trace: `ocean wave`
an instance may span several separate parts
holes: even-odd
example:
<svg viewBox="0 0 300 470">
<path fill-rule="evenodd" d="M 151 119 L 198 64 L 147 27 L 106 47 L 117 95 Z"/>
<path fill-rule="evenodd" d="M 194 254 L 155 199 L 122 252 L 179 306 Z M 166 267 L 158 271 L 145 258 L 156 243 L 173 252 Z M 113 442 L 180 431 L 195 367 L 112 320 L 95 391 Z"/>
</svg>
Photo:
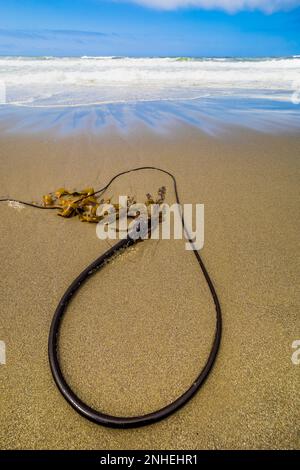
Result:
<svg viewBox="0 0 300 470">
<path fill-rule="evenodd" d="M 272 58 L 203 58 L 183 57 L 139 58 L 104 56 L 61 57 L 43 56 L 41 57 L 0 57 L 0 82 L 6 85 L 7 103 L 32 103 L 49 105 L 76 104 L 107 102 L 119 102 L 168 99 L 191 99 L 204 93 L 241 95 L 258 93 L 268 98 L 272 92 L 286 96 L 300 81 L 300 57 Z"/>
</svg>

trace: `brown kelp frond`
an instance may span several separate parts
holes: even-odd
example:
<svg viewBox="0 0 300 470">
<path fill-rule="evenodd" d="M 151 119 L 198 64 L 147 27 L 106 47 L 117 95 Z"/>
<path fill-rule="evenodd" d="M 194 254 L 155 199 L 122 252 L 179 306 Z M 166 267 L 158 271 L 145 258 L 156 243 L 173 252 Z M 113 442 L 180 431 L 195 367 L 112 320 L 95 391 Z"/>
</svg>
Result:
<svg viewBox="0 0 300 470">
<path fill-rule="evenodd" d="M 45 207 L 58 208 L 58 215 L 65 218 L 77 217 L 83 222 L 96 223 L 105 217 L 104 216 L 98 215 L 97 210 L 101 204 L 112 204 L 115 210 L 117 219 L 118 219 L 121 206 L 116 203 L 112 203 L 112 198 L 104 199 L 98 199 L 94 192 L 94 188 L 89 187 L 79 191 L 75 190 L 71 191 L 64 188 L 60 188 L 53 192 L 43 196 L 43 206 Z M 161 204 L 165 201 L 166 190 L 165 186 L 158 189 L 158 196 L 156 199 L 152 197 L 150 193 L 146 193 L 146 198 L 145 205 L 150 209 L 152 204 Z M 136 198 L 133 196 L 127 196 L 127 208 L 136 203 Z"/>
</svg>

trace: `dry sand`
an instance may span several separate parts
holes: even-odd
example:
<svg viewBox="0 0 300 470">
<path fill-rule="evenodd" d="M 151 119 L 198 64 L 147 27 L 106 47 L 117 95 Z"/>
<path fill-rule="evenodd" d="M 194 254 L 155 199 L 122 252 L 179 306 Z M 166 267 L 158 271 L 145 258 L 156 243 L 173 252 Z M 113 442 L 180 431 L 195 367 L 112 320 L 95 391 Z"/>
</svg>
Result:
<svg viewBox="0 0 300 470">
<path fill-rule="evenodd" d="M 127 430 L 107 429 L 84 420 L 65 402 L 53 382 L 47 360 L 47 340 L 51 319 L 60 297 L 74 277 L 90 262 L 107 249 L 109 243 L 96 239 L 95 226 L 59 218 L 52 212 L 24 208 L 19 210 L 1 204 L 1 240 L 0 339 L 6 342 L 7 364 L 0 366 L 0 448 L 35 449 L 134 449 L 299 448 L 299 366 L 291 364 L 292 342 L 300 338 L 298 281 L 299 275 L 299 223 L 296 217 L 299 206 L 299 166 L 300 136 L 269 135 L 240 131 L 212 138 L 191 127 L 183 127 L 163 136 L 142 128 L 123 136 L 112 130 L 97 137 L 81 135 L 61 138 L 46 134 L 35 137 L 2 135 L 0 141 L 1 195 L 38 201 L 42 194 L 62 186 L 81 187 L 92 185 L 99 187 L 117 172 L 139 165 L 157 165 L 173 172 L 177 178 L 182 202 L 205 203 L 205 246 L 202 253 L 221 300 L 224 320 L 224 333 L 217 362 L 207 382 L 189 404 L 166 420 L 146 428 Z M 83 288 L 72 303 L 63 323 L 60 346 L 63 368 L 70 383 L 82 398 L 105 412 L 124 415 L 149 412 L 171 401 L 188 387 L 205 361 L 212 340 L 215 323 L 213 305 L 192 253 L 185 251 L 182 241 L 152 241 L 138 244 L 94 276 Z M 127 176 L 115 183 L 108 195 L 135 194 L 142 201 L 146 192 L 154 192 L 162 183 L 168 187 L 167 202 L 175 201 L 170 182 L 166 176 L 151 171 Z"/>
</svg>

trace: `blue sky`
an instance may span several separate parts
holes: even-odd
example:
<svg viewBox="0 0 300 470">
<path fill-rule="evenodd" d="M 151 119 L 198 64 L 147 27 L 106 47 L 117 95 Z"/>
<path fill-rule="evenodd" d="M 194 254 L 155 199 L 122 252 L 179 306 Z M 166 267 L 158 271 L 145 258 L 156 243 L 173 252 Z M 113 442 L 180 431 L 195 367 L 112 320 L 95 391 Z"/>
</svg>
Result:
<svg viewBox="0 0 300 470">
<path fill-rule="evenodd" d="M 115 55 L 138 56 L 278 56 L 300 54 L 300 1 L 293 0 L 139 0 L 1 0 L 0 13 L 0 55 Z"/>
</svg>

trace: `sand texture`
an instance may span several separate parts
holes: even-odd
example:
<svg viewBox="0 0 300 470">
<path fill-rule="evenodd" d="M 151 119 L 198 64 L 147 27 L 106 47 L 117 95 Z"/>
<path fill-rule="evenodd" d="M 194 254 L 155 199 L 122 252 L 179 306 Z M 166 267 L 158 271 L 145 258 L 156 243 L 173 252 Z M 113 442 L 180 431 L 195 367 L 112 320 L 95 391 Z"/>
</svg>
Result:
<svg viewBox="0 0 300 470">
<path fill-rule="evenodd" d="M 220 353 L 212 373 L 203 387 L 188 405 L 166 420 L 146 428 L 127 430 L 107 429 L 89 422 L 78 415 L 61 396 L 52 380 L 47 357 L 47 340 L 52 315 L 64 291 L 77 274 L 108 248 L 109 244 L 96 238 L 95 226 L 57 217 L 52 211 L 39 211 L 29 208 L 17 209 L 0 204 L 1 226 L 0 340 L 6 343 L 7 365 L 0 365 L 0 448 L 5 449 L 148 449 L 186 449 L 299 448 L 299 366 L 291 364 L 292 342 L 300 337 L 298 280 L 299 276 L 299 170 L 300 136 L 270 135 L 238 130 L 218 137 L 210 137 L 191 127 L 182 127 L 173 133 L 158 135 L 141 127 L 127 136 L 110 130 L 98 136 L 76 135 L 69 137 L 41 134 L 37 136 L 2 135 L 0 141 L 0 195 L 38 201 L 43 194 L 62 186 L 82 188 L 91 185 L 100 187 L 117 172 L 140 165 L 157 165 L 176 174 L 182 202 L 205 203 L 205 244 L 202 254 L 217 289 L 223 310 L 224 328 Z M 170 402 L 189 386 L 205 362 L 213 337 L 215 324 L 214 309 L 207 287 L 192 253 L 185 251 L 183 241 L 151 241 L 138 244 L 121 255 L 91 279 L 74 298 L 63 322 L 60 341 L 60 352 L 63 369 L 74 390 L 91 405 L 107 413 L 126 415 L 149 412 Z M 170 180 L 164 175 L 149 171 L 126 176 L 114 183 L 107 195 L 134 194 L 143 202 L 146 192 L 155 192 L 162 184 L 167 185 L 167 202 L 175 202 Z"/>
</svg>

